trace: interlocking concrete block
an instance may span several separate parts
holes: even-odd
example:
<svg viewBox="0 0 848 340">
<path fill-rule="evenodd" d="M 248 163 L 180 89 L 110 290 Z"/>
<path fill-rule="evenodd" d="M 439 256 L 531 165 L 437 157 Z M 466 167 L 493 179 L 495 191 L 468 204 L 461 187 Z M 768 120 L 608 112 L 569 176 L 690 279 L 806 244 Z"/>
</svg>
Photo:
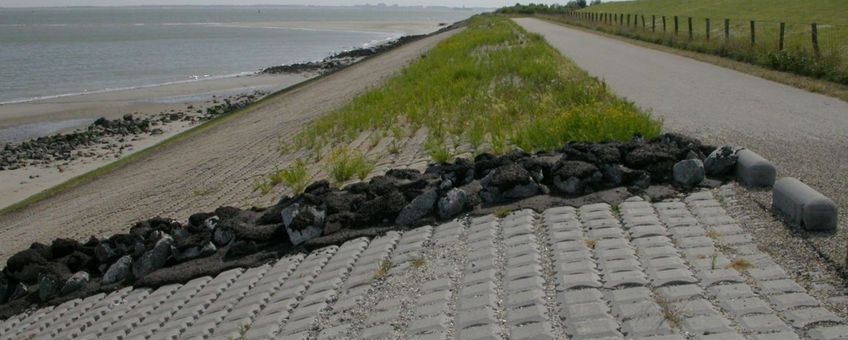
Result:
<svg viewBox="0 0 848 340">
<path fill-rule="evenodd" d="M 551 329 L 550 324 L 546 323 L 540 324 L 530 324 L 518 327 L 514 327 L 510 329 L 510 339 L 519 340 L 551 340 L 556 339 Z"/>
<path fill-rule="evenodd" d="M 836 323 L 844 321 L 844 320 L 832 312 L 822 307 L 813 307 L 815 308 L 810 308 L 791 310 L 783 313 L 787 320 L 791 322 L 794 327 L 801 328 L 805 327 L 808 325 L 819 322 L 834 322 Z"/>
<path fill-rule="evenodd" d="M 611 318 L 602 318 L 593 320 L 570 322 L 567 321 L 567 331 L 572 335 L 572 339 L 589 339 L 608 338 L 620 338 L 624 336 L 619 331 L 619 324 Z"/>
<path fill-rule="evenodd" d="M 635 270 L 626 271 L 610 273 L 606 273 L 603 277 L 605 288 L 614 288 L 625 285 L 629 286 L 636 285 L 646 285 L 649 283 L 644 274 L 639 268 L 635 268 Z"/>
<path fill-rule="evenodd" d="M 571 322 L 597 319 L 609 316 L 609 308 L 605 302 L 601 301 L 593 302 L 563 305 L 560 312 L 563 319 Z"/>
<path fill-rule="evenodd" d="M 678 285 L 661 287 L 656 290 L 657 295 L 666 301 L 681 301 L 703 296 L 704 292 L 702 288 L 694 284 L 685 284 L 683 285 Z"/>
<path fill-rule="evenodd" d="M 728 282 L 733 283 L 740 283 L 744 282 L 744 278 L 736 271 L 731 269 L 717 269 L 715 270 L 705 270 L 698 273 L 698 275 L 702 282 L 704 286 L 708 287 L 720 283 Z"/>
<path fill-rule="evenodd" d="M 657 337 L 664 335 L 669 335 L 674 331 L 666 317 L 653 315 L 625 321 L 622 325 L 622 333 L 629 339 L 633 338 L 650 339 L 665 339 L 665 337 Z"/>
<path fill-rule="evenodd" d="M 781 332 L 777 333 L 770 333 L 753 335 L 752 338 L 754 340 L 800 340 L 799 336 L 793 332 Z"/>
<path fill-rule="evenodd" d="M 563 306 L 593 302 L 602 302 L 603 294 L 597 289 L 588 288 L 590 289 L 580 289 L 562 292 L 557 295 L 558 302 Z"/>
<path fill-rule="evenodd" d="M 628 320 L 636 318 L 644 318 L 661 314 L 660 306 L 653 301 L 637 301 L 639 302 L 614 303 L 611 312 L 611 314 L 621 320 Z"/>
<path fill-rule="evenodd" d="M 683 315 L 691 317 L 700 316 L 711 316 L 718 315 L 719 313 L 710 301 L 703 299 L 695 299 L 687 301 L 677 302 L 669 304 L 671 310 L 675 311 Z"/>
<path fill-rule="evenodd" d="M 445 315 L 438 315 L 438 316 L 416 319 L 410 323 L 407 329 L 407 336 L 416 336 L 426 334 L 443 334 L 448 328 L 450 321 Z"/>
<path fill-rule="evenodd" d="M 813 297 L 805 293 L 789 293 L 791 294 L 773 295 L 769 297 L 770 301 L 777 311 L 783 311 L 800 307 L 816 307 L 820 306 L 819 301 Z"/>
<path fill-rule="evenodd" d="M 484 325 L 474 326 L 463 329 L 458 329 L 458 340 L 499 340 L 503 338 L 500 335 L 499 327 L 495 324 L 486 324 Z"/>
<path fill-rule="evenodd" d="M 560 283 L 561 289 L 569 289 L 592 288 L 601 288 L 602 286 L 599 275 L 595 273 L 583 273 L 585 274 L 558 275 L 558 283 Z"/>
<path fill-rule="evenodd" d="M 777 181 L 773 190 L 773 207 L 787 217 L 790 222 L 801 226 L 810 231 L 832 231 L 837 228 L 838 208 L 834 202 L 820 193 L 795 178 L 785 177 Z"/>
<path fill-rule="evenodd" d="M 791 331 L 791 330 L 780 318 L 773 314 L 765 314 L 763 315 L 754 315 L 744 316 L 738 319 L 740 327 L 744 330 L 750 332 L 761 333 L 765 333 Z"/>
<path fill-rule="evenodd" d="M 805 292 L 804 288 L 799 285 L 794 281 L 790 279 L 781 279 L 783 280 L 764 281 L 759 283 L 760 289 L 762 294 L 770 295 L 784 293 L 800 293 Z"/>
<path fill-rule="evenodd" d="M 456 316 L 456 328 L 463 329 L 476 326 L 488 324 L 495 324 L 498 322 L 491 308 L 479 308 L 481 309 L 466 310 Z"/>
<path fill-rule="evenodd" d="M 738 298 L 744 298 L 751 297 L 755 296 L 755 295 L 752 289 L 748 284 L 742 283 L 735 284 L 730 284 L 715 286 L 708 288 L 708 291 L 710 295 L 720 300 L 726 300 Z"/>
<path fill-rule="evenodd" d="M 811 329 L 807 334 L 809 338 L 819 340 L 827 340 L 844 339 L 848 333 L 848 326 L 844 325 L 837 325 L 835 326 L 828 326 Z"/>
<path fill-rule="evenodd" d="M 735 170 L 738 181 L 747 186 L 752 187 L 770 187 L 775 184 L 776 171 L 775 167 L 768 161 L 764 158 L 749 149 L 744 149 L 737 152 L 738 159 Z"/>
<path fill-rule="evenodd" d="M 709 334 L 728 333 L 733 331 L 730 325 L 730 321 L 721 316 L 715 315 L 710 316 L 702 316 L 690 317 L 683 320 L 682 326 L 684 330 L 693 334 L 703 335 L 704 334 Z"/>
<path fill-rule="evenodd" d="M 737 317 L 749 314 L 767 314 L 773 312 L 767 303 L 761 299 L 756 297 L 750 297 L 748 298 L 743 298 L 720 300 L 719 304 L 722 308 L 733 316 Z"/>
<path fill-rule="evenodd" d="M 533 305 L 521 308 L 508 310 L 507 315 L 507 324 L 513 327 L 535 323 L 541 323 L 549 321 L 546 316 L 546 309 L 544 305 Z"/>
</svg>

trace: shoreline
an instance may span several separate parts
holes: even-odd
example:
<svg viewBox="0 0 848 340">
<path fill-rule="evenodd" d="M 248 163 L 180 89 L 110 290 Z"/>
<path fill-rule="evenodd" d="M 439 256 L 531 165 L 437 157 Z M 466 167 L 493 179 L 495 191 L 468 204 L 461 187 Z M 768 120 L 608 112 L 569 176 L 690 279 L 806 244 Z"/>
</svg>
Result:
<svg viewBox="0 0 848 340">
<path fill-rule="evenodd" d="M 152 119 L 163 114 L 184 110 L 188 107 L 199 110 L 214 106 L 213 100 L 260 90 L 268 95 L 312 78 L 315 74 L 283 74 L 279 75 L 259 75 L 244 77 L 219 79 L 138 89 L 102 93 L 10 105 L 0 105 L 0 144 L 5 144 L 3 132 L 17 131 L 22 126 L 32 127 L 37 131 L 39 126 L 70 121 L 81 123 L 56 129 L 47 135 L 63 134 L 84 129 L 98 118 L 118 119 L 128 112 L 139 118 Z M 0 171 L 0 210 L 7 208 L 39 193 L 139 152 L 202 124 L 209 120 L 192 120 L 166 123 L 155 126 L 161 133 L 108 138 L 108 145 L 103 143 L 94 144 L 78 150 L 88 155 L 71 161 L 55 161 L 50 164 L 24 166 L 17 169 Z M 106 146 L 120 144 L 120 151 L 109 150 Z M 168 98 L 187 99 L 192 100 L 163 100 Z M 35 114 L 27 116 L 28 111 Z"/>
</svg>

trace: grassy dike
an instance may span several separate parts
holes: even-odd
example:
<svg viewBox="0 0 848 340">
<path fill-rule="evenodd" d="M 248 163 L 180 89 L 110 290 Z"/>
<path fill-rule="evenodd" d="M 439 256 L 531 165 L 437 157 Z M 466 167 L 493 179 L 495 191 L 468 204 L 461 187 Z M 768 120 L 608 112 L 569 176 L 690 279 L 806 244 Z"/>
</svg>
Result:
<svg viewBox="0 0 848 340">
<path fill-rule="evenodd" d="M 635 133 L 650 139 L 661 132 L 661 122 L 608 91 L 604 83 L 588 75 L 546 43 L 541 36 L 526 32 L 506 17 L 491 15 L 471 17 L 465 30 L 439 44 L 424 57 L 407 67 L 381 87 L 370 91 L 354 99 L 350 104 L 315 121 L 297 135 L 293 145 L 284 146 L 286 150 L 305 149 L 319 152 L 349 143 L 365 132 L 380 136 L 390 136 L 397 140 L 407 139 L 421 129 L 427 130 L 426 150 L 435 162 L 449 161 L 464 145 L 476 153 L 487 152 L 502 154 L 517 148 L 529 152 L 559 149 L 567 142 L 592 142 L 631 139 Z"/>
</svg>

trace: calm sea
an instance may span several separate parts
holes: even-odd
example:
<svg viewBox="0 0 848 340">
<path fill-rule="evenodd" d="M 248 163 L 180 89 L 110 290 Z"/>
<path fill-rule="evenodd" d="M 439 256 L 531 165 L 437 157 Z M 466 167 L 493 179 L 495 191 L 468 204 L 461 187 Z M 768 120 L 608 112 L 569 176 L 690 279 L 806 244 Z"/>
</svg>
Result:
<svg viewBox="0 0 848 340">
<path fill-rule="evenodd" d="M 299 22 L 345 22 L 432 21 L 452 23 L 466 18 L 480 11 L 439 8 L 327 7 L 252 6 L 248 7 L 161 7 L 0 9 L 0 104 L 68 94 L 145 86 L 249 73 L 268 66 L 320 59 L 332 52 L 359 47 L 394 38 L 409 32 L 380 32 L 277 28 L 260 23 Z"/>
</svg>

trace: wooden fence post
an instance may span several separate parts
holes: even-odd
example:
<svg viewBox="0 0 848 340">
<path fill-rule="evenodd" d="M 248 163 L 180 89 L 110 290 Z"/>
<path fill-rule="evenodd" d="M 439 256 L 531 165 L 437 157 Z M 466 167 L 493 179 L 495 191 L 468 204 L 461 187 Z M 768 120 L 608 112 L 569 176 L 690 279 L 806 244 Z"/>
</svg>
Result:
<svg viewBox="0 0 848 340">
<path fill-rule="evenodd" d="M 753 20 L 750 21 L 751 40 L 751 44 L 753 47 L 756 43 L 756 38 L 755 21 Z"/>
<path fill-rule="evenodd" d="M 656 32 L 656 15 L 652 15 L 652 32 Z"/>
<path fill-rule="evenodd" d="M 645 17 L 643 14 L 641 17 L 643 32 L 646 28 Z"/>
<path fill-rule="evenodd" d="M 710 23 L 710 19 L 708 18 L 706 18 L 706 31 L 705 29 L 706 35 L 706 40 L 709 41 L 710 39 L 710 30 L 711 32 Z"/>
<path fill-rule="evenodd" d="M 626 18 L 626 22 L 628 27 L 630 26 L 630 21 L 631 15 L 629 14 L 627 14 Z"/>
<path fill-rule="evenodd" d="M 667 32 L 666 18 L 667 17 L 663 16 L 662 17 L 663 33 Z"/>
<path fill-rule="evenodd" d="M 780 24 L 779 41 L 779 51 L 783 51 L 784 47 L 785 27 L 785 23 L 781 22 Z"/>
<path fill-rule="evenodd" d="M 817 57 L 820 56 L 820 50 L 818 36 L 817 28 L 817 24 L 816 23 L 812 23 L 811 28 L 811 35 L 813 48 L 814 52 Z"/>
<path fill-rule="evenodd" d="M 724 22 L 724 27 L 725 43 L 729 42 L 730 36 L 730 32 L 729 27 L 730 21 L 729 19 L 725 19 Z"/>
<path fill-rule="evenodd" d="M 678 35 L 679 31 L 679 23 L 678 16 L 674 16 L 674 33 L 675 37 Z"/>
<path fill-rule="evenodd" d="M 693 32 L 692 17 L 688 17 L 688 38 L 690 41 L 693 40 Z"/>
</svg>

